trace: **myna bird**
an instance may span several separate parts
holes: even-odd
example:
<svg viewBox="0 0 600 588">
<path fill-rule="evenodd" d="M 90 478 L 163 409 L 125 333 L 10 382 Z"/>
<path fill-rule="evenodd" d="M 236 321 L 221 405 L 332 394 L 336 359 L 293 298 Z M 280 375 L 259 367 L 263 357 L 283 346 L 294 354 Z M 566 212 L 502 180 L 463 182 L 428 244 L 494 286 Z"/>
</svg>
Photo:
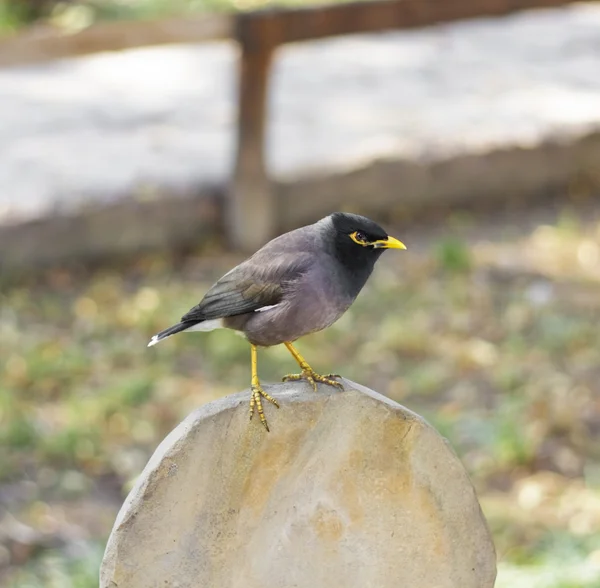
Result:
<svg viewBox="0 0 600 588">
<path fill-rule="evenodd" d="M 187 331 L 207 331 L 222 327 L 242 332 L 251 344 L 251 384 L 250 419 L 256 409 L 265 428 L 269 431 L 262 405 L 262 396 L 279 408 L 278 402 L 262 389 L 257 372 L 257 348 L 284 344 L 300 366 L 301 374 L 284 376 L 283 381 L 306 379 L 316 392 L 318 382 L 341 388 L 341 384 L 333 379 L 335 374 L 319 375 L 309 365 L 292 344 L 300 337 L 326 328 L 339 319 L 350 306 L 364 286 L 381 254 L 387 249 L 406 249 L 404 244 L 389 235 L 375 222 L 359 215 L 336 212 L 313 224 L 291 231 L 270 241 L 248 259 L 229 271 L 208 290 L 201 302 L 184 315 L 179 323 L 155 335 L 150 342 L 149 347 L 176 333 Z"/>
</svg>

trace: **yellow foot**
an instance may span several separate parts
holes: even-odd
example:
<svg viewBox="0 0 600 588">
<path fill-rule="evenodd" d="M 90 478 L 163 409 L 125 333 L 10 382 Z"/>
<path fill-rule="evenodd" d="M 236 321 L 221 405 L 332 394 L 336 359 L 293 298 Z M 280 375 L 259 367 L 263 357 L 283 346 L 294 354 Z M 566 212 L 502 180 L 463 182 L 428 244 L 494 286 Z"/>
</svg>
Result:
<svg viewBox="0 0 600 588">
<path fill-rule="evenodd" d="M 255 407 L 259 415 L 260 421 L 269 433 L 269 429 L 266 418 L 264 414 L 261 397 L 263 397 L 279 408 L 279 405 L 277 401 L 262 389 L 260 385 L 251 385 L 251 396 L 249 414 L 251 420 L 254 414 Z"/>
<path fill-rule="evenodd" d="M 319 382 L 342 389 L 343 389 L 343 385 L 339 382 L 331 378 L 340 378 L 339 374 L 333 374 L 321 375 L 317 374 L 310 368 L 304 368 L 301 374 L 291 374 L 284 376 L 283 381 L 296 381 L 304 379 L 310 383 L 315 392 L 317 389 L 317 382 Z"/>
</svg>

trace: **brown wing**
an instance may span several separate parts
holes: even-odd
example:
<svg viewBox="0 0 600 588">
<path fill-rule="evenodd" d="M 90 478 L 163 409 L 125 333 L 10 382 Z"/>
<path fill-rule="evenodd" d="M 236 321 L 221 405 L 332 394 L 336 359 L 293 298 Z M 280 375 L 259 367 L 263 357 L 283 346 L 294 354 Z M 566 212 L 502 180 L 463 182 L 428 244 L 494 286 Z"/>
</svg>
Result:
<svg viewBox="0 0 600 588">
<path fill-rule="evenodd" d="M 262 258 L 252 258 L 233 269 L 214 284 L 205 295 L 201 302 L 182 317 L 181 322 L 196 322 L 228 317 L 252 312 L 260 308 L 277 304 L 281 301 L 289 284 L 298 279 L 308 268 L 310 264 L 310 256 L 303 254 L 294 255 L 284 254 L 269 261 Z"/>
</svg>

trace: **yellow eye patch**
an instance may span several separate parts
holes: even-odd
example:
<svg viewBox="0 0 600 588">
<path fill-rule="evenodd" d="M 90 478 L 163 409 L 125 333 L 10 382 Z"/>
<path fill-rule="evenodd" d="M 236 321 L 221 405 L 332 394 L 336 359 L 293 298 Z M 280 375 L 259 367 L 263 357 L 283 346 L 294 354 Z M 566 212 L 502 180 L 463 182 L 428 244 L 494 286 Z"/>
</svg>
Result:
<svg viewBox="0 0 600 588">
<path fill-rule="evenodd" d="M 362 246 L 366 246 L 370 245 L 370 244 L 365 235 L 359 231 L 355 231 L 349 235 L 352 240 L 356 243 Z"/>
</svg>

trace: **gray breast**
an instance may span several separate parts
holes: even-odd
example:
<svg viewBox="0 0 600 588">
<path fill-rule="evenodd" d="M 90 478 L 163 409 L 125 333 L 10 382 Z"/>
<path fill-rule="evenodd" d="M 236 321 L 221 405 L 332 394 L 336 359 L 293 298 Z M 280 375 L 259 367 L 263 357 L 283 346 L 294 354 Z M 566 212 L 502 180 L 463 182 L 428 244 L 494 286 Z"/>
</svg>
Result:
<svg viewBox="0 0 600 588">
<path fill-rule="evenodd" d="M 232 327 L 243 331 L 251 343 L 263 346 L 270 346 L 280 344 L 286 341 L 293 341 L 307 334 L 321 330 L 329 326 L 342 316 L 356 297 L 348 293 L 343 281 L 327 262 L 313 265 L 303 277 L 290 285 L 282 301 L 274 307 L 267 310 L 252 313 L 237 321 L 238 325 Z"/>
</svg>

